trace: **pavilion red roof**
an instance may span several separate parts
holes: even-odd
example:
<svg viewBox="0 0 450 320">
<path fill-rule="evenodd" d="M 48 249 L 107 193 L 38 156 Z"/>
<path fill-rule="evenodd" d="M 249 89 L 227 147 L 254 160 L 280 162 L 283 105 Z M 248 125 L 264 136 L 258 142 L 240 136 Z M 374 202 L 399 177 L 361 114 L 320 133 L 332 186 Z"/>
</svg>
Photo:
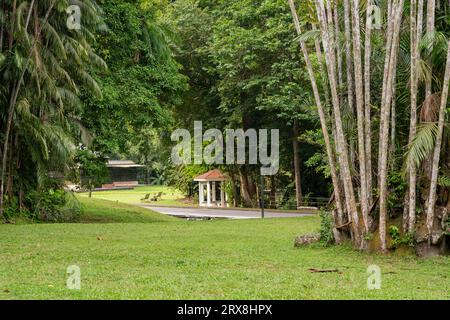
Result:
<svg viewBox="0 0 450 320">
<path fill-rule="evenodd" d="M 222 181 L 227 180 L 227 178 L 220 170 L 216 169 L 209 171 L 198 176 L 194 178 L 194 181 Z"/>
</svg>

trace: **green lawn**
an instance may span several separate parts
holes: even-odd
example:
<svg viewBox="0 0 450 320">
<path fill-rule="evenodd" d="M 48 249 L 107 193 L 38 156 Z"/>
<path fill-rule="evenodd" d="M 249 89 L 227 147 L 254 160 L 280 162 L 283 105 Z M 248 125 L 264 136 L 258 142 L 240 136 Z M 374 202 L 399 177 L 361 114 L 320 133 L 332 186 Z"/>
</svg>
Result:
<svg viewBox="0 0 450 320">
<path fill-rule="evenodd" d="M 162 198 L 156 202 L 149 202 L 150 204 L 165 205 L 175 205 L 180 206 L 187 205 L 191 206 L 192 204 L 187 203 L 183 201 L 185 197 L 180 191 L 172 187 L 166 186 L 147 186 L 143 187 L 137 187 L 131 190 L 120 190 L 100 191 L 92 193 L 92 197 L 98 199 L 102 199 L 132 204 L 136 204 L 141 203 L 140 199 L 144 198 L 146 194 L 150 193 L 152 195 L 156 194 L 159 192 L 163 192 Z M 80 193 L 81 196 L 87 197 L 89 195 L 86 193 Z"/>
<path fill-rule="evenodd" d="M 146 223 L 170 221 L 175 221 L 176 219 L 172 217 L 160 214 L 144 208 L 125 204 L 117 201 L 113 202 L 108 200 L 98 199 L 90 199 L 87 197 L 78 197 L 79 200 L 82 206 L 82 213 L 80 221 L 82 223 Z"/>
<path fill-rule="evenodd" d="M 318 217 L 256 220 L 234 220 L 188 221 L 165 217 L 143 209 L 113 202 L 83 199 L 84 212 L 82 222 L 97 221 L 104 223 L 0 225 L 0 246 L 2 254 L 0 265 L 0 299 L 102 299 L 106 298 L 129 299 L 325 299 L 372 299 L 389 298 L 412 299 L 450 299 L 450 257 L 445 257 L 423 260 L 414 257 L 380 256 L 357 252 L 346 246 L 325 248 L 319 244 L 299 249 L 293 247 L 293 240 L 296 235 L 317 230 L 319 223 Z M 382 290 L 368 290 L 366 268 L 372 264 L 377 264 L 382 269 Z M 66 270 L 69 265 L 78 265 L 81 269 L 81 290 L 70 290 L 66 288 Z M 343 273 L 309 273 L 308 268 L 338 268 Z"/>
</svg>

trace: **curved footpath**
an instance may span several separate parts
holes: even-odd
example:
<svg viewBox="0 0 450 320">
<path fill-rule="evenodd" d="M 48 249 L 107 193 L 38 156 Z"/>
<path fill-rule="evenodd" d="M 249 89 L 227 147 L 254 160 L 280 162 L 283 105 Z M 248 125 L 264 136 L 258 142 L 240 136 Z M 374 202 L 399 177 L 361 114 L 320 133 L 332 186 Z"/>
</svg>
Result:
<svg viewBox="0 0 450 320">
<path fill-rule="evenodd" d="M 157 206 L 141 204 L 141 206 L 163 214 L 185 218 L 214 218 L 237 219 L 254 219 L 261 218 L 261 212 L 256 210 L 225 209 L 215 208 L 198 208 L 186 207 L 188 208 L 179 207 Z M 265 211 L 265 218 L 277 218 L 300 217 L 314 215 L 314 213 L 303 213 L 276 211 L 266 210 Z"/>
</svg>

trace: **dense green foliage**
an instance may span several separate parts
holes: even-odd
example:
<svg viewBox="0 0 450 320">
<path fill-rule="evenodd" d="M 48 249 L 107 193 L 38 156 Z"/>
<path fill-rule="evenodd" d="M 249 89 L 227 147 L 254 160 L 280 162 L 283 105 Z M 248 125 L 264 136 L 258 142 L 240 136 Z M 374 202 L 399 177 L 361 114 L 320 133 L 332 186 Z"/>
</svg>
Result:
<svg viewBox="0 0 450 320">
<path fill-rule="evenodd" d="M 257 129 L 268 128 L 280 128 L 280 172 L 275 178 L 267 181 L 268 187 L 281 193 L 280 206 L 294 197 L 293 174 L 293 154 L 292 145 L 294 120 L 299 122 L 301 142 L 300 153 L 302 163 L 317 153 L 320 158 L 320 139 L 314 141 L 318 125 L 306 76 L 295 35 L 289 10 L 284 1 L 204 1 L 180 0 L 174 2 L 166 16 L 168 22 L 179 36 L 179 40 L 175 44 L 177 60 L 183 65 L 183 73 L 189 78 L 190 89 L 185 96 L 183 105 L 176 109 L 176 120 L 180 127 L 193 128 L 193 120 L 202 120 L 204 129 L 215 128 L 222 130 L 229 128 Z M 226 166 L 221 168 L 232 177 L 233 187 L 240 190 L 238 202 L 248 206 L 256 201 L 256 184 L 259 179 L 259 167 L 248 165 L 243 166 Z M 319 170 L 323 163 L 310 162 L 312 168 L 305 166 L 301 167 L 302 185 L 305 194 L 329 196 L 327 185 L 321 175 L 317 175 L 315 167 Z M 178 188 L 188 191 L 190 181 L 198 172 L 189 167 L 177 168 L 175 174 Z"/>
<path fill-rule="evenodd" d="M 167 45 L 168 38 L 171 34 L 157 21 L 163 4 L 152 3 L 147 5 L 142 1 L 135 1 L 114 0 L 100 2 L 108 30 L 98 35 L 96 45 L 97 52 L 104 60 L 109 68 L 108 72 L 97 73 L 95 77 L 103 94 L 103 99 L 97 99 L 91 95 L 86 95 L 84 111 L 82 117 L 87 126 L 96 137 L 93 148 L 104 153 L 109 156 L 129 155 L 132 147 L 138 144 L 152 144 L 148 132 L 152 130 L 161 133 L 169 129 L 172 121 L 171 111 L 180 101 L 180 93 L 186 89 L 186 79 L 178 72 L 181 67 L 172 57 Z M 142 156 L 150 156 L 151 151 L 144 147 L 136 153 Z"/>
<path fill-rule="evenodd" d="M 0 69 L 1 75 L 0 98 L 1 147 L 0 154 L 2 159 L 1 174 L 0 217 L 5 207 L 16 208 L 23 212 L 47 211 L 53 206 L 41 205 L 51 198 L 52 190 L 61 188 L 58 181 L 72 162 L 75 152 L 75 137 L 85 141 L 87 137 L 85 129 L 80 120 L 82 105 L 79 96 L 82 91 L 90 91 L 94 95 L 101 97 L 101 92 L 92 76 L 92 70 L 106 69 L 106 65 L 93 49 L 93 34 L 100 30 L 103 24 L 99 8 L 95 2 L 90 0 L 84 1 L 82 8 L 84 17 L 82 30 L 71 30 L 66 27 L 67 15 L 65 9 L 74 1 L 60 0 L 44 1 L 3 1 L 0 10 L 1 25 L 0 32 Z M 55 199 L 56 205 L 62 205 L 58 199 L 64 199 L 64 195 Z M 27 201 L 31 196 L 33 201 Z"/>
<path fill-rule="evenodd" d="M 164 152 L 157 148 L 160 133 L 168 131 L 172 122 L 171 110 L 180 102 L 180 93 L 187 89 L 186 78 L 179 72 L 180 66 L 173 58 L 167 44 L 170 33 L 158 24 L 158 18 L 167 4 L 143 1 L 85 1 L 82 5 L 77 1 L 58 0 L 45 2 L 25 1 L 7 1 L 0 10 L 1 31 L 0 42 L 0 68 L 2 79 L 0 90 L 1 115 L 0 154 L 5 166 L 2 171 L 2 201 L 0 216 L 5 212 L 7 217 L 19 211 L 32 217 L 47 217 L 32 212 L 45 210 L 41 203 L 50 200 L 49 192 L 61 189 L 65 177 L 90 189 L 102 183 L 106 174 L 106 169 L 99 159 L 131 156 L 135 160 L 147 165 L 147 180 L 156 183 L 165 182 L 163 165 L 158 165 L 159 160 L 164 159 Z M 69 16 L 65 9 L 71 4 L 81 5 L 81 30 L 71 29 L 65 25 Z M 55 207 L 64 206 L 64 202 L 55 198 Z"/>
</svg>

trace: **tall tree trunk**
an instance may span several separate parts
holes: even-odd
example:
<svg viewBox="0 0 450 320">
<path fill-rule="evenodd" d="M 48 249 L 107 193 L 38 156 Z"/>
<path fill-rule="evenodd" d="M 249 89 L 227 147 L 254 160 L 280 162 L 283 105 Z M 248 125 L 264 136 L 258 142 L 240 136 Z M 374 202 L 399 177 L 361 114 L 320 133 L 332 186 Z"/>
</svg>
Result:
<svg viewBox="0 0 450 320">
<path fill-rule="evenodd" d="M 327 82 L 327 74 L 325 68 L 325 63 L 323 57 L 320 43 L 318 39 L 315 39 L 315 47 L 317 58 L 319 62 L 319 66 L 321 78 L 323 79 L 323 87 L 325 99 L 325 108 L 328 108 L 330 105 L 330 95 Z M 312 30 L 316 31 L 317 29 L 315 25 L 316 24 L 312 24 Z"/>
<path fill-rule="evenodd" d="M 293 136 L 292 140 L 293 146 L 293 150 L 294 172 L 295 180 L 296 196 L 297 208 L 301 206 L 303 201 L 302 195 L 301 180 L 300 162 L 299 147 L 299 143 L 298 139 L 299 133 L 299 127 L 298 120 L 294 120 L 293 129 Z"/>
<path fill-rule="evenodd" d="M 390 168 L 394 169 L 395 165 L 395 148 L 396 130 L 396 126 L 397 120 L 396 122 L 397 114 L 397 105 L 396 107 L 397 101 L 396 102 L 397 94 L 397 83 L 396 79 L 398 73 L 394 72 L 393 77 L 393 82 L 391 103 L 390 128 L 390 142 L 392 142 L 392 145 L 389 145 L 389 153 L 388 160 L 389 168 Z"/>
<path fill-rule="evenodd" d="M 92 198 L 92 193 L 93 187 L 92 180 L 90 177 L 88 181 L 89 189 L 89 194 L 88 192 L 89 198 Z"/>
<path fill-rule="evenodd" d="M 335 157 L 333 152 L 328 130 L 326 118 L 313 69 L 311 61 L 309 57 L 308 51 L 304 41 L 300 41 L 301 48 L 306 65 L 318 111 L 322 132 L 324 139 L 328 161 L 330 168 L 330 172 L 334 189 L 334 194 L 337 211 L 337 216 L 334 216 L 335 223 L 341 224 L 343 217 L 343 208 L 341 198 L 341 193 L 340 184 L 337 173 L 336 166 Z M 298 35 L 301 35 L 301 29 L 298 17 L 293 0 L 288 0 L 290 7 L 295 27 Z M 341 239 L 334 239 L 339 243 Z"/>
<path fill-rule="evenodd" d="M 388 0 L 387 21 L 387 27 L 385 36 L 386 38 L 386 49 L 385 56 L 383 77 L 382 94 L 382 99 L 381 104 L 382 106 L 386 104 L 385 100 L 386 98 L 386 92 L 388 88 L 386 81 L 388 79 L 391 54 L 392 46 L 392 39 L 394 30 L 395 18 L 395 10 L 394 4 L 392 0 Z M 383 127 L 380 122 L 379 143 L 381 145 L 382 136 L 384 135 L 383 131 Z M 378 163 L 377 168 L 379 173 L 381 165 L 381 152 L 378 152 Z M 380 184 L 380 176 L 378 173 L 378 189 Z M 380 118 L 381 122 L 383 120 Z"/>
<path fill-rule="evenodd" d="M 345 44 L 346 68 L 347 90 L 347 102 L 349 110 L 352 115 L 354 114 L 354 92 L 353 69 L 353 62 L 351 53 L 352 51 L 352 38 L 350 18 L 350 7 L 349 0 L 344 0 L 344 22 Z M 351 164 L 355 163 L 355 148 L 353 140 L 349 141 L 350 156 L 350 160 Z"/>
<path fill-rule="evenodd" d="M 367 10 L 366 17 L 365 42 L 364 57 L 364 101 L 365 105 L 364 109 L 365 115 L 365 138 L 366 160 L 366 170 L 367 200 L 367 207 L 371 209 L 372 203 L 372 152 L 371 129 L 371 37 L 373 22 L 373 18 L 372 13 Z M 368 0 L 368 6 L 372 6 L 372 0 Z"/>
<path fill-rule="evenodd" d="M 339 42 L 340 28 L 339 24 L 338 7 L 337 1 L 334 1 L 333 11 L 334 21 L 335 43 L 337 62 L 337 75 L 339 88 L 339 92 L 342 90 L 343 86 L 343 74 L 342 59 L 342 55 L 340 46 Z M 340 103 L 342 104 L 342 97 Z M 341 93 L 340 96 L 341 98 Z"/>
<path fill-rule="evenodd" d="M 361 56 L 361 44 L 360 25 L 359 4 L 359 0 L 352 0 L 352 14 L 353 36 L 353 56 L 354 62 L 355 84 L 357 118 L 358 149 L 360 176 L 360 203 L 364 226 L 364 228 L 366 235 L 369 231 L 368 206 L 367 183 L 366 157 L 365 136 L 365 127 L 364 120 L 365 116 L 364 111 L 364 100 L 363 75 Z"/>
<path fill-rule="evenodd" d="M 246 207 L 252 207 L 253 205 L 254 196 L 256 195 L 256 187 L 252 180 L 251 179 L 248 174 L 247 168 L 245 166 L 241 166 L 239 169 L 240 186 L 241 196 L 244 203 Z"/>
<path fill-rule="evenodd" d="M 445 119 L 445 115 L 447 104 L 448 95 L 450 78 L 450 40 L 448 46 L 448 50 L 446 66 L 444 79 L 441 96 L 441 102 L 439 112 L 438 129 L 434 151 L 433 157 L 431 178 L 430 189 L 428 200 L 427 211 L 427 224 L 429 243 L 430 245 L 432 234 L 433 222 L 435 214 L 435 209 L 437 186 L 437 182 L 438 178 L 440 157 Z"/>
<path fill-rule="evenodd" d="M 427 3 L 427 14 L 426 27 L 426 31 L 427 33 L 431 33 L 435 31 L 435 13 L 436 5 L 435 0 L 428 0 Z M 432 76 L 428 77 L 427 78 L 425 84 L 425 99 L 427 99 L 432 93 Z M 430 60 L 429 62 L 430 69 L 431 75 L 433 72 L 431 62 Z"/>
<path fill-rule="evenodd" d="M 409 144 L 411 144 L 417 132 L 417 105 L 418 83 L 418 74 L 417 70 L 419 55 L 419 42 L 420 36 L 418 32 L 418 24 L 421 23 L 418 18 L 417 0 L 411 0 L 411 24 L 411 81 L 410 79 L 411 87 L 410 125 L 409 136 Z M 409 233 L 413 233 L 415 228 L 416 212 L 416 168 L 414 164 L 410 163 L 408 165 L 409 181 L 409 190 L 408 213 L 408 220 L 407 224 Z M 421 0 L 422 6 L 423 8 L 423 0 Z"/>
<path fill-rule="evenodd" d="M 346 65 L 347 87 L 347 102 L 349 106 L 350 111 L 353 112 L 353 97 L 354 93 L 353 86 L 353 75 L 352 77 L 353 67 L 352 69 L 353 63 L 351 54 L 352 50 L 352 44 L 350 18 L 350 9 L 349 0 L 344 0 L 344 15 L 345 45 Z"/>
<path fill-rule="evenodd" d="M 389 160 L 391 170 L 395 170 L 395 163 L 393 155 L 395 155 L 396 149 L 396 143 L 397 117 L 396 102 L 395 98 L 396 94 L 396 88 L 394 85 L 393 92 L 393 96 L 391 110 L 391 115 L 390 119 L 391 123 L 390 138 L 390 142 L 389 151 L 391 155 L 390 159 Z M 394 84 L 396 82 L 395 78 L 394 80 Z"/>
<path fill-rule="evenodd" d="M 237 186 L 237 181 L 236 174 L 234 173 L 232 173 L 231 176 L 232 191 L 233 203 L 233 207 L 237 207 L 240 202 L 239 199 L 239 195 L 237 191 L 238 187 Z"/>
<path fill-rule="evenodd" d="M 315 1 L 318 18 L 321 26 L 322 41 L 325 52 L 325 56 L 327 64 L 328 75 L 331 89 L 332 102 L 334 113 L 336 129 L 336 134 L 337 138 L 336 143 L 341 172 L 343 177 L 344 191 L 348 213 L 352 218 L 352 227 L 355 244 L 359 245 L 361 240 L 359 229 L 359 220 L 351 174 L 348 152 L 344 134 L 338 93 L 337 89 L 335 57 L 334 52 L 330 44 L 330 36 L 328 31 L 330 26 L 327 24 L 327 20 L 324 5 L 322 1 Z"/>
<path fill-rule="evenodd" d="M 380 135 L 379 158 L 379 183 L 380 201 L 379 230 L 381 246 L 381 252 L 387 252 L 386 233 L 387 207 L 387 181 L 388 165 L 387 165 L 389 145 L 389 120 L 391 108 L 391 104 L 393 92 L 392 88 L 395 84 L 393 79 L 396 71 L 398 49 L 399 43 L 400 26 L 401 24 L 404 0 L 394 0 L 391 9 L 392 13 L 391 18 L 393 17 L 392 35 L 388 35 L 387 47 L 391 46 L 390 55 L 387 59 L 388 66 L 383 83 L 383 91 L 380 121 Z"/>
<path fill-rule="evenodd" d="M 269 204 L 270 208 L 276 209 L 277 208 L 276 197 L 276 182 L 275 177 L 276 176 L 272 175 L 270 177 L 270 192 L 269 196 L 270 196 L 269 200 Z M 264 194 L 264 190 L 263 189 L 261 194 Z"/>
</svg>

